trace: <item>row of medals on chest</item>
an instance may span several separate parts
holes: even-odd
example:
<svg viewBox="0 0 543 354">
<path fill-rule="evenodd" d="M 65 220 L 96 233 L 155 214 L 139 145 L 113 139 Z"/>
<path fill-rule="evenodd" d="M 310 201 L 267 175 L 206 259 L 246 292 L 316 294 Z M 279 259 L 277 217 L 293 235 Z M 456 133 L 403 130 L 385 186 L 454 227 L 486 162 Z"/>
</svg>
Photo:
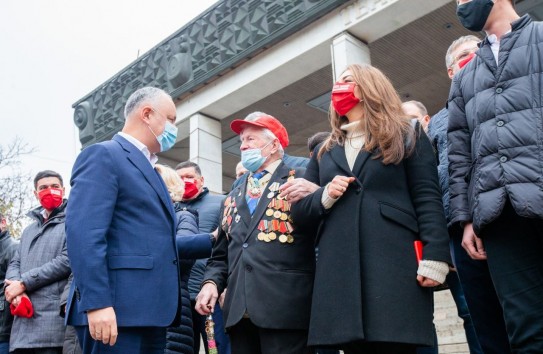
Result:
<svg viewBox="0 0 543 354">
<path fill-rule="evenodd" d="M 290 209 L 290 204 L 284 197 L 280 197 L 278 193 L 280 185 L 277 181 L 268 186 L 270 191 L 266 196 L 271 200 L 267 207 L 266 216 L 275 218 L 272 220 L 260 220 L 258 228 L 260 231 L 257 236 L 258 240 L 266 242 L 277 240 L 282 243 L 294 243 L 294 238 L 291 233 L 293 232 L 292 220 L 287 213 Z M 223 224 L 231 224 L 232 217 L 230 214 L 231 210 L 236 215 L 234 219 L 236 223 L 240 221 L 240 216 L 237 212 L 237 207 L 234 200 L 228 198 L 225 202 L 225 208 L 223 218 Z M 260 185 L 249 186 L 249 196 L 259 198 L 261 194 Z"/>
<path fill-rule="evenodd" d="M 260 231 L 257 236 L 257 239 L 261 241 L 268 242 L 278 239 L 282 243 L 293 243 L 294 239 L 291 234 L 293 230 L 292 223 L 291 225 L 292 220 L 287 213 L 290 211 L 290 203 L 278 195 L 275 199 L 277 191 L 271 189 L 275 187 L 273 185 L 269 187 L 271 191 L 268 195 L 268 198 L 271 198 L 266 210 L 265 215 L 274 219 L 270 220 L 260 220 L 258 227 Z"/>
</svg>

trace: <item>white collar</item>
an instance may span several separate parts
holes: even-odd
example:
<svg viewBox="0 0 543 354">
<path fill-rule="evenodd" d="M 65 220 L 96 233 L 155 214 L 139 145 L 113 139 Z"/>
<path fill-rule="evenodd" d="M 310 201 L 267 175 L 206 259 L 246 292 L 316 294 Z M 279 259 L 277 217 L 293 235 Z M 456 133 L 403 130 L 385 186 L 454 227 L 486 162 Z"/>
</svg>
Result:
<svg viewBox="0 0 543 354">
<path fill-rule="evenodd" d="M 128 134 L 123 132 L 119 132 L 118 134 L 125 139 L 135 146 L 138 150 L 142 152 L 146 158 L 150 163 L 153 167 L 158 160 L 158 158 L 155 154 L 151 154 L 147 146 L 140 141 L 134 137 Z"/>
</svg>

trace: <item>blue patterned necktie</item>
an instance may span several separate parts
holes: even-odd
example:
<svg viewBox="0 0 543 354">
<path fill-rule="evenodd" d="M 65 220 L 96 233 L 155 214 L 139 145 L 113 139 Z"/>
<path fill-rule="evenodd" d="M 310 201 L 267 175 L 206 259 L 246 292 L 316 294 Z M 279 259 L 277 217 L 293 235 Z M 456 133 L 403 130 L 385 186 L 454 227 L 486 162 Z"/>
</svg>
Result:
<svg viewBox="0 0 543 354">
<path fill-rule="evenodd" d="M 252 174 L 254 175 L 250 177 L 248 177 L 252 179 L 252 183 L 248 183 L 246 194 L 246 201 L 251 215 L 253 215 L 254 211 L 255 210 L 259 200 L 262 193 L 262 189 L 260 191 L 259 180 L 268 172 L 265 170 L 258 173 Z M 255 187 L 258 187 L 259 191 L 259 193 L 257 194 L 251 193 L 251 185 Z"/>
</svg>

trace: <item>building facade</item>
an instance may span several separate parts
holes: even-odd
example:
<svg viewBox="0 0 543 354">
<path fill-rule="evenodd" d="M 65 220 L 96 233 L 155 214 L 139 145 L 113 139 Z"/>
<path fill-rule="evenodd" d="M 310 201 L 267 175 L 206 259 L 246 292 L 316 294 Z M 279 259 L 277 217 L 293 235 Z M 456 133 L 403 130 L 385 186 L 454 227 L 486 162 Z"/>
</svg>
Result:
<svg viewBox="0 0 543 354">
<path fill-rule="evenodd" d="M 456 1 L 441 0 L 221 0 L 109 79 L 74 104 L 74 121 L 79 130 L 79 137 L 83 147 L 111 138 L 124 125 L 123 108 L 127 98 L 137 88 L 150 85 L 162 88 L 171 94 L 177 106 L 178 139 L 174 148 L 160 155 L 160 162 L 173 166 L 189 159 L 201 165 L 209 190 L 218 193 L 228 191 L 235 177 L 234 168 L 240 158 L 238 137 L 228 129 L 230 122 L 254 111 L 263 111 L 280 119 L 289 131 L 291 144 L 286 150 L 290 155 L 307 156 L 306 139 L 317 131 L 329 131 L 327 112 L 331 87 L 335 78 L 349 63 L 370 63 L 386 73 L 403 99 L 423 101 L 431 114 L 437 112 L 446 102 L 450 85 L 444 62 L 445 51 L 453 40 L 468 33 L 456 19 Z M 543 4 L 537 0 L 518 0 L 517 7 L 521 13 L 529 12 L 537 21 L 543 19 Z"/>
</svg>

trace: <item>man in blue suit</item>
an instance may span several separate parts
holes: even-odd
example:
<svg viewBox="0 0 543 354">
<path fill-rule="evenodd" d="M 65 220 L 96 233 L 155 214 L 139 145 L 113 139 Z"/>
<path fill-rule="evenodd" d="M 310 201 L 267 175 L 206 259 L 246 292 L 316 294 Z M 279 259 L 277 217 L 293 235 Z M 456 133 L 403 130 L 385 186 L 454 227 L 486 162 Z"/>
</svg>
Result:
<svg viewBox="0 0 543 354">
<path fill-rule="evenodd" d="M 179 310 L 179 286 L 178 259 L 175 244 L 175 212 L 164 183 L 153 167 L 157 159 L 156 153 L 167 150 L 175 143 L 177 131 L 175 126 L 176 108 L 170 96 L 159 88 L 145 87 L 134 92 L 127 101 L 124 112 L 126 121 L 122 130 L 109 141 L 86 147 L 77 159 L 72 172 L 70 203 L 67 212 L 66 227 L 68 251 L 74 278 L 67 305 L 67 323 L 76 327 L 84 353 L 131 353 L 159 354 L 164 352 L 166 328 L 177 321 Z"/>
</svg>

